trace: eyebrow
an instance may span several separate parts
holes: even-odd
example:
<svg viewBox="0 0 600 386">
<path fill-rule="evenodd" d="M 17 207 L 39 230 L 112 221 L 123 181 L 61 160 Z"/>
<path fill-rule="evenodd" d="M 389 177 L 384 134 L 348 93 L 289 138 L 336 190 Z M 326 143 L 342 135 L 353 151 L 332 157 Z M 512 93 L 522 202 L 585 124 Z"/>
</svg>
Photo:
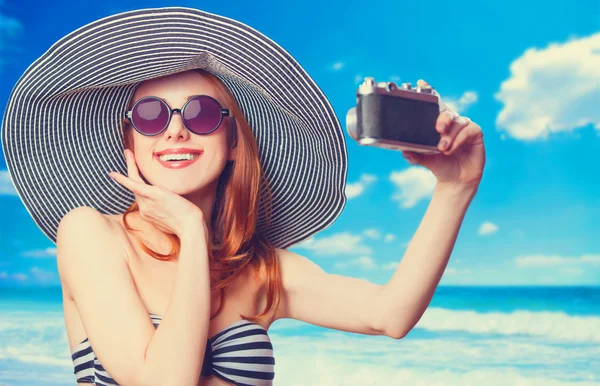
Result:
<svg viewBox="0 0 600 386">
<path fill-rule="evenodd" d="M 206 94 L 191 94 L 193 95 L 189 95 L 185 98 L 188 100 L 193 97 L 197 96 L 208 95 Z M 135 103 L 141 99 L 144 97 L 140 98 L 133 103 Z M 169 106 L 170 106 L 168 102 L 168 101 L 165 100 L 165 103 L 166 101 Z M 160 97 L 158 98 L 160 98 L 164 100 L 164 98 Z"/>
</svg>

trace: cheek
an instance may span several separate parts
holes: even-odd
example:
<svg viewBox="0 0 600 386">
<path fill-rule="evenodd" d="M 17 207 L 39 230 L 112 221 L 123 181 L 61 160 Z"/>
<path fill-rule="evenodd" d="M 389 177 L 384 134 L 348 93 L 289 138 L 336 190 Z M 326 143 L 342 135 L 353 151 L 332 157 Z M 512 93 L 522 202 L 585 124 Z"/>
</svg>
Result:
<svg viewBox="0 0 600 386">
<path fill-rule="evenodd" d="M 226 128 L 222 126 L 215 134 L 215 136 L 211 136 L 210 141 L 206 141 L 205 150 L 208 148 L 212 150 L 217 158 L 227 158 L 228 144 L 227 134 L 225 129 Z"/>
<path fill-rule="evenodd" d="M 142 140 L 135 138 L 133 149 L 135 156 L 135 164 L 138 170 L 141 175 L 152 166 L 153 161 L 153 151 L 151 147 Z"/>
<path fill-rule="evenodd" d="M 228 154 L 227 151 L 227 145 L 226 141 L 219 141 L 218 143 L 214 143 L 206 144 L 204 150 L 206 156 L 211 159 L 213 163 L 220 165 L 224 165 L 226 163 Z"/>
</svg>

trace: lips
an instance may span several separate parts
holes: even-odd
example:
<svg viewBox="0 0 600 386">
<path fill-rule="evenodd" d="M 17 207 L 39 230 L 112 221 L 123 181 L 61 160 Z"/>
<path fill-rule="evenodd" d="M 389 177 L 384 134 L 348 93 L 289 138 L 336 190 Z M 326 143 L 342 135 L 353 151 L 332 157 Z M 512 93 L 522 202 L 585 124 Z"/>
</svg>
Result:
<svg viewBox="0 0 600 386">
<path fill-rule="evenodd" d="M 154 158 L 163 166 L 170 169 L 179 169 L 184 168 L 192 164 L 198 160 L 202 155 L 201 151 L 200 153 L 197 152 L 192 154 L 197 154 L 197 156 L 191 160 L 171 161 L 162 161 L 159 156 L 158 154 L 155 154 Z"/>
<path fill-rule="evenodd" d="M 170 149 L 166 149 L 156 152 L 155 151 L 155 156 L 158 156 L 166 154 L 183 154 L 187 153 L 194 154 L 201 154 L 202 152 L 201 150 L 188 148 L 168 148 Z"/>
</svg>

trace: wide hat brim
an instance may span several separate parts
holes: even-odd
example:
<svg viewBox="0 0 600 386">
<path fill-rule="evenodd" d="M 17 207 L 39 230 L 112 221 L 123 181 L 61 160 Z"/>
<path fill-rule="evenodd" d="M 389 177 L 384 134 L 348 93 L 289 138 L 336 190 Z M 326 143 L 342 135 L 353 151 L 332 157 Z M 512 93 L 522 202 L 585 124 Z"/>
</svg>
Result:
<svg viewBox="0 0 600 386">
<path fill-rule="evenodd" d="M 110 16 L 86 25 L 65 36 L 53 45 L 24 72 L 11 93 L 2 123 L 2 145 L 9 173 L 18 194 L 36 224 L 55 244 L 58 224 L 64 215 L 77 206 L 90 206 L 105 214 L 123 213 L 135 200 L 132 192 L 109 178 L 109 171 L 118 171 L 126 175 L 128 170 L 123 155 L 122 118 L 136 87 L 141 81 L 201 67 L 218 76 L 228 87 L 240 105 L 256 137 L 262 167 L 272 192 L 272 217 L 267 227 L 263 202 L 259 214 L 258 231 L 276 247 L 285 248 L 302 241 L 331 225 L 343 210 L 346 200 L 347 153 L 343 130 L 327 98 L 298 62 L 280 46 L 256 30 L 235 20 L 194 9 L 179 7 L 169 7 L 131 11 Z"/>
</svg>

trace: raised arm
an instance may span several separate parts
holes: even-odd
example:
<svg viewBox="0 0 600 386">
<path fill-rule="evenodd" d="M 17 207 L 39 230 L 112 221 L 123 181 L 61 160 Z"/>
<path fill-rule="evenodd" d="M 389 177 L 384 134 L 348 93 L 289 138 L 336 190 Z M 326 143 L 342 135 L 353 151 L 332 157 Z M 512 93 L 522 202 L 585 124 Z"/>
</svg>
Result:
<svg viewBox="0 0 600 386">
<path fill-rule="evenodd" d="M 439 185 L 436 189 L 426 213 L 395 273 L 389 282 L 383 286 L 361 279 L 326 273 L 316 264 L 305 257 L 287 250 L 278 249 L 284 293 L 275 319 L 291 318 L 326 327 L 345 331 L 371 335 L 384 335 L 397 339 L 403 338 L 416 324 L 429 304 L 445 268 L 457 237 L 458 231 L 468 206 L 475 192 L 475 188 L 451 188 Z"/>
<path fill-rule="evenodd" d="M 400 338 L 407 334 L 416 324 L 428 306 L 445 269 L 453 248 L 466 211 L 477 191 L 482 178 L 486 157 L 482 129 L 468 117 L 463 117 L 447 107 L 439 114 L 436 124 L 436 130 L 440 133 L 439 154 L 422 154 L 403 151 L 403 155 L 410 163 L 422 166 L 430 170 L 437 180 L 431 202 L 396 271 L 390 281 L 384 286 L 378 299 L 378 307 L 381 311 L 378 324 L 389 336 Z M 421 86 L 428 85 L 424 80 L 418 80 Z"/>
<path fill-rule="evenodd" d="M 428 208 L 396 271 L 390 280 L 383 288 L 378 296 L 377 303 L 380 319 L 377 323 L 379 329 L 384 330 L 386 335 L 399 339 L 405 336 L 417 323 L 429 305 L 445 269 L 457 238 L 458 233 L 469 204 L 476 192 L 476 188 L 437 185 Z"/>
<path fill-rule="evenodd" d="M 279 250 L 284 295 L 275 318 L 292 318 L 335 329 L 374 335 L 385 335 L 398 339 L 403 338 L 418 322 L 431 300 L 449 259 L 466 211 L 478 188 L 485 163 L 485 152 L 481 128 L 467 117 L 462 117 L 451 110 L 444 110 L 438 117 L 435 129 L 441 133 L 441 140 L 438 146 L 440 154 L 422 154 L 403 151 L 403 155 L 413 164 L 418 164 L 427 168 L 433 173 L 437 181 L 431 201 L 423 219 L 391 280 L 384 287 L 364 280 L 326 273 L 320 267 L 304 257 L 285 250 Z M 419 79 L 420 86 L 428 83 Z"/>
<path fill-rule="evenodd" d="M 60 222 L 57 237 L 57 263 L 62 285 L 66 286 L 72 295 L 90 343 L 99 361 L 118 384 L 125 386 L 143 386 L 198 385 L 207 340 L 210 306 L 210 295 L 208 259 L 205 245 L 197 241 L 201 222 L 189 225 L 189 233 L 181 236 L 181 247 L 177 271 L 170 302 L 159 326 L 156 330 L 141 300 L 127 266 L 124 248 L 111 229 L 113 224 L 93 208 L 81 207 L 70 211 Z"/>
</svg>

